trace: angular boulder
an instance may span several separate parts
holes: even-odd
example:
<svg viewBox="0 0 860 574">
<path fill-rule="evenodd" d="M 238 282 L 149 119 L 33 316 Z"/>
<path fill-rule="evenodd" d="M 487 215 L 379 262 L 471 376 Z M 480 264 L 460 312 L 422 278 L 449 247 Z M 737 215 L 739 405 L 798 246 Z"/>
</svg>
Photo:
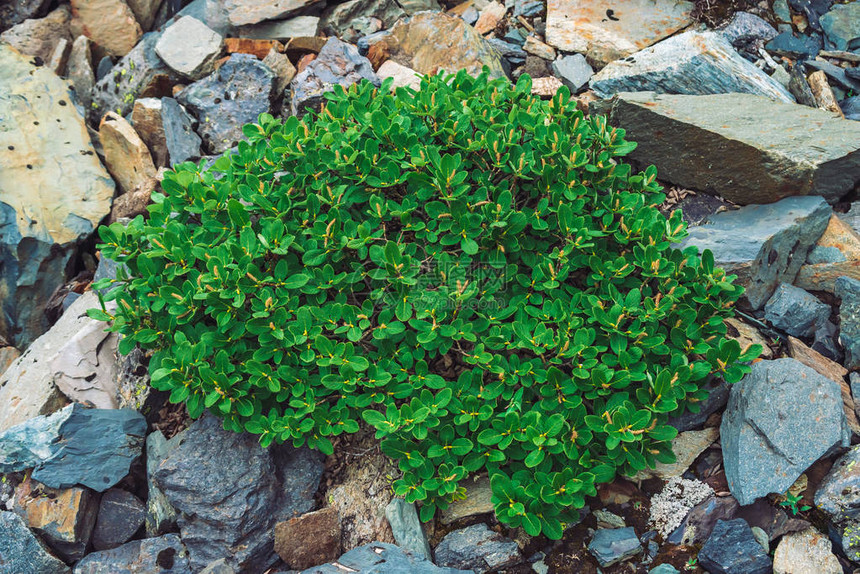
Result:
<svg viewBox="0 0 860 574">
<path fill-rule="evenodd" d="M 72 571 L 60 560 L 49 553 L 42 543 L 30 530 L 22 518 L 12 512 L 0 511 L 0 553 L 2 570 L 11 574 L 15 573 L 42 574 L 68 574 Z"/>
<path fill-rule="evenodd" d="M 699 552 L 698 556 L 700 565 L 709 572 L 723 574 L 769 574 L 773 571 L 770 557 L 754 537 L 753 532 L 748 524 L 741 518 L 727 521 L 718 521 L 710 537 Z"/>
<path fill-rule="evenodd" d="M 153 537 L 166 533 L 176 526 L 177 513 L 158 487 L 154 480 L 154 475 L 162 461 L 178 446 L 184 435 L 184 431 L 168 440 L 164 436 L 161 431 L 157 430 L 147 436 L 146 443 L 146 460 L 148 495 L 146 506 L 145 526 L 147 535 Z"/>
<path fill-rule="evenodd" d="M 58 45 L 63 41 L 71 42 L 72 38 L 69 30 L 71 17 L 70 9 L 66 5 L 62 5 L 43 18 L 26 20 L 0 34 L 0 43 L 8 44 L 23 55 L 36 57 L 47 63 Z"/>
<path fill-rule="evenodd" d="M 145 507 L 142 501 L 130 492 L 113 487 L 104 493 L 99 504 L 97 519 L 92 534 L 93 547 L 97 550 L 106 550 L 118 547 L 130 540 L 141 528 L 144 524 L 145 516 Z"/>
<path fill-rule="evenodd" d="M 152 573 L 165 574 L 191 574 L 198 571 L 190 566 L 188 553 L 179 536 L 175 534 L 167 534 L 161 537 L 132 541 L 116 548 L 91 553 L 75 565 L 74 574 L 148 574 Z"/>
<path fill-rule="evenodd" d="M 860 519 L 860 446 L 855 446 L 836 461 L 817 489 L 814 498 L 815 506 L 824 512 L 834 522 L 841 522 L 847 519 Z"/>
<path fill-rule="evenodd" d="M 71 0 L 73 19 L 72 27 L 82 34 L 87 36 L 112 56 L 125 56 L 137 43 L 143 32 L 132 10 L 124 0 Z"/>
<path fill-rule="evenodd" d="M 225 0 L 223 4 L 231 25 L 238 26 L 254 24 L 268 20 L 274 20 L 283 19 L 297 12 L 318 2 L 320 0 Z"/>
<path fill-rule="evenodd" d="M 195 81 L 212 72 L 215 62 L 220 55 L 223 45 L 223 38 L 216 32 L 192 16 L 183 16 L 164 31 L 155 46 L 155 51 L 168 66 L 182 76 Z"/>
<path fill-rule="evenodd" d="M 678 248 L 694 245 L 701 250 L 709 249 L 713 252 L 716 264 L 729 272 L 738 276 L 738 283 L 746 288 L 744 295 L 753 309 L 760 309 L 772 295 L 779 283 L 792 283 L 809 252 L 826 227 L 832 211 L 823 198 L 814 196 L 787 198 L 772 204 L 764 205 L 750 205 L 734 211 L 720 212 L 710 217 L 703 225 L 691 228 L 688 236 Z"/>
<path fill-rule="evenodd" d="M 701 95 L 712 94 L 743 93 L 763 96 L 785 102 L 794 102 L 794 98 L 782 85 L 739 55 L 728 41 L 718 33 L 709 31 L 689 31 L 672 37 L 620 60 L 614 60 L 591 78 L 590 87 L 599 97 L 608 98 L 623 92 L 650 91 L 665 94 Z"/>
<path fill-rule="evenodd" d="M 860 279 L 860 267 L 856 263 L 860 258 L 860 234 L 844 219 L 850 213 L 839 216 L 832 215 L 826 229 L 807 258 L 806 262 L 800 269 L 794 283 L 798 287 L 808 290 L 826 291 L 834 294 L 836 278 L 843 276 Z"/>
<path fill-rule="evenodd" d="M 835 287 L 834 294 L 841 299 L 839 310 L 840 322 L 840 329 L 839 340 L 845 352 L 844 366 L 850 370 L 857 370 L 860 366 L 860 280 L 847 277 L 838 277 L 834 283 Z"/>
<path fill-rule="evenodd" d="M 729 402 L 720 427 L 724 465 L 729 488 L 740 504 L 747 505 L 768 494 L 785 492 L 811 464 L 837 447 L 847 447 L 850 443 L 850 434 L 843 411 L 840 385 L 794 359 L 778 359 L 771 361 L 760 361 L 752 365 L 752 372 L 732 387 Z"/>
<path fill-rule="evenodd" d="M 477 574 L 508 568 L 522 561 L 522 556 L 516 543 L 496 532 L 490 530 L 486 524 L 480 523 L 451 532 L 445 536 L 435 549 L 435 555 L 436 563 L 440 566 L 473 570 Z"/>
<path fill-rule="evenodd" d="M 623 528 L 601 528 L 597 530 L 588 546 L 589 551 L 604 569 L 634 556 L 642 551 L 642 547 L 633 527 L 625 527 Z"/>
<path fill-rule="evenodd" d="M 782 539 L 776 549 L 773 558 L 773 574 L 842 574 L 843 570 L 839 561 L 832 551 L 832 542 L 814 528 L 809 528 L 801 532 L 787 534 Z"/>
<path fill-rule="evenodd" d="M 121 194 L 129 193 L 133 191 L 147 187 L 151 190 L 155 184 L 156 169 L 147 146 L 129 122 L 112 111 L 103 116 L 99 128 L 99 137 L 104 153 L 106 166 L 118 185 Z"/>
<path fill-rule="evenodd" d="M 392 532 L 397 545 L 417 555 L 428 557 L 432 556 L 429 544 L 425 534 L 414 503 L 408 503 L 402 498 L 396 497 L 386 506 L 385 513 L 391 527 Z"/>
<path fill-rule="evenodd" d="M 335 36 L 347 42 L 354 43 L 362 34 L 355 28 L 360 28 L 359 23 L 370 18 L 378 19 L 383 29 L 390 29 L 400 18 L 405 18 L 406 14 L 395 0 L 349 0 L 349 1 L 331 6 L 323 12 L 319 24 L 320 30 L 330 36 Z"/>
<path fill-rule="evenodd" d="M 3 270 L 0 286 L 0 336 L 22 349 L 47 330 L 48 323 L 43 311 L 54 290 L 65 282 L 66 266 L 81 242 L 91 235 L 103 217 L 109 212 L 115 186 L 96 155 L 82 118 L 72 103 L 69 84 L 44 67 L 38 67 L 8 46 L 0 45 L 0 115 L 3 125 L 0 135 L 0 217 L 4 230 L 0 244 L 0 266 Z"/>
<path fill-rule="evenodd" d="M 830 306 L 820 301 L 817 297 L 798 287 L 785 283 L 781 283 L 764 306 L 765 318 L 775 327 L 795 337 L 810 337 L 830 318 Z"/>
<path fill-rule="evenodd" d="M 788 196 L 819 194 L 833 204 L 852 190 L 860 178 L 860 123 L 836 118 L 824 111 L 799 105 L 778 102 L 748 94 L 727 94 L 700 96 L 665 95 L 643 92 L 620 94 L 608 104 L 597 108 L 607 112 L 613 125 L 623 125 L 629 140 L 638 142 L 638 147 L 629 157 L 638 163 L 656 165 L 661 178 L 676 185 L 717 195 L 738 204 L 771 203 Z"/>
<path fill-rule="evenodd" d="M 474 574 L 473 570 L 462 570 L 436 566 L 429 559 L 404 550 L 393 544 L 378 542 L 373 542 L 353 549 L 340 556 L 334 564 L 325 564 L 306 570 L 301 574 L 315 574 L 319 573 L 332 574 L 346 572 L 353 574 L 407 573 L 412 574 Z"/>
<path fill-rule="evenodd" d="M 274 545 L 277 555 L 292 569 L 303 570 L 336 559 L 341 551 L 341 520 L 336 508 L 330 506 L 320 510 L 306 513 L 275 525 L 274 532 Z"/>
<path fill-rule="evenodd" d="M 202 139 L 194 130 L 196 121 L 174 98 L 162 98 L 161 102 L 162 106 L 161 118 L 166 148 L 169 158 L 168 165 L 173 166 L 180 163 L 200 158 L 202 154 Z"/>
</svg>

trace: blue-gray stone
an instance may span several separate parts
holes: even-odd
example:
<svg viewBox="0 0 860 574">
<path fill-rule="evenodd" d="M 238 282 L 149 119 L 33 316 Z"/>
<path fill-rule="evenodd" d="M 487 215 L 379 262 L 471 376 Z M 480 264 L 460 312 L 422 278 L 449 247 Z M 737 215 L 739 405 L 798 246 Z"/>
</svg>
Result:
<svg viewBox="0 0 860 574">
<path fill-rule="evenodd" d="M 648 574 L 680 574 L 678 570 L 670 564 L 661 564 L 650 570 Z"/>
<path fill-rule="evenodd" d="M 667 422 L 674 427 L 680 432 L 697 429 L 701 428 L 710 415 L 725 406 L 728 401 L 729 395 L 729 385 L 720 377 L 713 377 L 702 387 L 709 393 L 706 399 L 698 403 L 698 411 L 695 413 L 686 409 L 682 414 L 671 416 Z"/>
<path fill-rule="evenodd" d="M 838 448 L 849 446 L 851 434 L 844 415 L 840 385 L 794 359 L 784 358 L 775 360 L 763 360 L 752 365 L 750 373 L 732 387 L 728 404 L 721 423 L 720 432 L 725 472 L 730 491 L 741 505 L 747 505 L 768 494 L 785 492 L 812 463 Z"/>
<path fill-rule="evenodd" d="M 847 277 L 838 277 L 835 282 L 835 295 L 842 300 L 839 308 L 840 324 L 840 331 L 839 340 L 843 347 L 845 354 L 844 366 L 851 371 L 860 368 L 860 281 Z"/>
<path fill-rule="evenodd" d="M 304 570 L 300 574 L 344 574 L 344 566 L 356 574 L 471 574 L 473 570 L 463 570 L 437 566 L 424 557 L 415 555 L 392 544 L 377 542 L 373 542 L 349 551 L 337 559 L 338 566 L 331 564 L 325 564 Z"/>
<path fill-rule="evenodd" d="M 114 65 L 113 59 L 109 56 L 103 56 L 99 61 L 96 68 L 96 81 L 100 81 L 109 74 Z"/>
<path fill-rule="evenodd" d="M 840 106 L 846 119 L 858 121 L 860 118 L 860 96 L 853 96 L 840 102 Z"/>
<path fill-rule="evenodd" d="M 554 74 L 570 89 L 571 93 L 576 93 L 581 89 L 587 85 L 594 72 L 586 60 L 585 56 L 581 54 L 575 54 L 570 56 L 563 56 L 558 58 L 552 62 L 552 69 Z"/>
<path fill-rule="evenodd" d="M 277 562 L 272 533 L 275 523 L 309 511 L 323 471 L 322 454 L 305 448 L 296 449 L 286 445 L 263 449 L 255 436 L 245 433 L 236 433 L 224 430 L 219 419 L 207 413 L 188 428 L 180 442 L 160 464 L 154 474 L 155 483 L 178 514 L 177 522 L 189 555 L 190 566 L 196 571 L 223 557 L 237 571 L 263 571 Z"/>
<path fill-rule="evenodd" d="M 51 555 L 39 540 L 30 530 L 21 517 L 12 512 L 0 511 L 0 574 L 67 574 L 72 571 L 63 562 Z"/>
<path fill-rule="evenodd" d="M 847 519 L 860 519 L 860 446 L 855 446 L 836 461 L 815 492 L 814 502 L 816 507 L 826 513 L 833 522 L 841 522 Z"/>
<path fill-rule="evenodd" d="M 165 140 L 171 166 L 191 160 L 196 160 L 202 156 L 202 139 L 194 130 L 195 120 L 175 99 L 166 97 L 162 100 L 162 123 L 165 135 Z"/>
<path fill-rule="evenodd" d="M 525 42 L 525 38 L 522 33 L 518 28 L 510 28 L 502 38 L 505 42 L 507 42 L 515 44 L 519 46 L 523 46 Z"/>
<path fill-rule="evenodd" d="M 220 153 L 234 146 L 244 138 L 242 128 L 245 124 L 257 122 L 260 114 L 270 112 L 275 89 L 275 73 L 253 55 L 235 53 L 212 74 L 188 86 L 177 95 L 177 100 L 187 108 L 198 121 L 198 132 L 208 153 Z"/>
<path fill-rule="evenodd" d="M 70 405 L 48 416 L 41 416 L 30 419 L 5 431 L 0 434 L 0 474 L 23 471 L 35 467 L 50 458 L 57 451 L 54 441 L 58 438 L 62 424 L 68 419 L 72 412 L 72 406 Z"/>
<path fill-rule="evenodd" d="M 738 51 L 747 51 L 758 55 L 756 50 L 759 46 L 775 37 L 779 33 L 768 22 L 759 17 L 747 12 L 737 12 L 729 22 L 716 31 L 732 44 Z"/>
<path fill-rule="evenodd" d="M 826 357 L 841 364 L 844 359 L 844 354 L 841 347 L 838 343 L 838 329 L 832 321 L 828 320 L 816 330 L 814 337 L 814 341 L 811 348 Z"/>
<path fill-rule="evenodd" d="M 540 0 L 517 0 L 514 5 L 514 11 L 513 13 L 514 17 L 521 16 L 528 18 L 539 16 L 545 11 L 546 4 Z"/>
<path fill-rule="evenodd" d="M 793 336 L 805 338 L 813 335 L 828 320 L 831 311 L 830 306 L 820 301 L 817 297 L 798 287 L 785 283 L 781 283 L 764 306 L 764 316 L 773 326 Z"/>
<path fill-rule="evenodd" d="M 633 527 L 611 529 L 597 529 L 588 547 L 589 552 L 595 557 L 601 567 L 605 568 L 634 556 L 642 551 L 642 547 Z"/>
<path fill-rule="evenodd" d="M 790 6 L 797 12 L 805 16 L 809 25 L 812 30 L 820 32 L 822 29 L 819 20 L 820 16 L 824 15 L 830 8 L 835 0 L 788 0 Z"/>
<path fill-rule="evenodd" d="M 821 246 L 815 245 L 807 257 L 806 263 L 811 265 L 825 263 L 836 263 L 846 261 L 844 254 L 836 247 L 826 246 Z"/>
<path fill-rule="evenodd" d="M 712 574 L 770 574 L 772 570 L 771 559 L 756 540 L 749 525 L 742 518 L 728 521 L 719 520 L 711 535 L 698 554 L 699 565 Z"/>
<path fill-rule="evenodd" d="M 816 36 L 806 36 L 802 35 L 798 37 L 791 32 L 782 32 L 767 43 L 765 47 L 769 51 L 779 55 L 797 59 L 808 60 L 815 58 L 822 48 L 822 43 L 820 37 Z"/>
<path fill-rule="evenodd" d="M 396 497 L 386 506 L 385 513 L 391 527 L 396 544 L 402 548 L 417 555 L 422 555 L 428 558 L 432 556 L 431 551 L 414 503 L 408 503 L 402 498 Z"/>
<path fill-rule="evenodd" d="M 820 17 L 819 21 L 823 29 L 830 47 L 836 50 L 851 50 L 853 45 L 851 41 L 860 38 L 860 3 L 851 2 L 846 4 L 837 4 L 828 12 Z"/>
<path fill-rule="evenodd" d="M 389 29 L 400 19 L 406 17 L 404 10 L 393 0 L 350 0 L 343 3 L 333 4 L 326 8 L 321 15 L 319 23 L 319 30 L 327 36 L 333 36 L 349 43 L 354 43 L 361 37 L 367 35 L 361 32 L 361 22 L 367 22 L 371 17 L 379 21 L 383 30 Z"/>
<path fill-rule="evenodd" d="M 147 536 L 152 537 L 158 536 L 174 529 L 176 525 L 177 514 L 175 510 L 155 483 L 154 476 L 161 463 L 180 443 L 185 432 L 184 430 L 170 439 L 166 439 L 161 431 L 157 430 L 148 435 L 146 442 L 146 463 L 148 488 L 147 507 L 145 522 Z"/>
<path fill-rule="evenodd" d="M 135 495 L 125 490 L 119 489 L 111 489 L 103 494 L 99 503 L 98 515 L 92 534 L 92 543 L 95 550 L 106 550 L 118 547 L 127 542 L 140 530 L 144 523 L 145 517 L 145 507 L 142 501 Z"/>
<path fill-rule="evenodd" d="M 102 492 L 114 486 L 128 474 L 130 466 L 141 455 L 147 424 L 145 418 L 139 413 L 131 409 L 88 409 L 77 403 L 70 405 L 71 413 L 60 427 L 52 456 L 37 466 L 32 474 L 32 478 L 51 488 L 69 488 L 78 484 Z"/>
<path fill-rule="evenodd" d="M 732 496 L 718 497 L 712 495 L 704 501 L 692 508 L 681 523 L 669 536 L 665 541 L 669 544 L 691 546 L 703 544 L 710 536 L 718 520 L 728 520 L 735 517 L 740 507 L 737 501 Z"/>
<path fill-rule="evenodd" d="M 179 536 L 175 534 L 167 534 L 162 537 L 131 541 L 116 548 L 91 553 L 75 565 L 74 574 L 191 574 L 197 570 L 191 568 L 187 552 Z"/>
<path fill-rule="evenodd" d="M 487 41 L 500 53 L 502 57 L 512 64 L 522 64 L 528 55 L 522 48 L 522 44 L 518 44 L 496 38 L 493 38 Z"/>
<path fill-rule="evenodd" d="M 481 523 L 453 531 L 446 535 L 435 549 L 436 563 L 441 566 L 474 570 L 476 574 L 508 568 L 522 561 L 522 557 L 516 543 L 489 529 L 486 524 Z"/>
</svg>

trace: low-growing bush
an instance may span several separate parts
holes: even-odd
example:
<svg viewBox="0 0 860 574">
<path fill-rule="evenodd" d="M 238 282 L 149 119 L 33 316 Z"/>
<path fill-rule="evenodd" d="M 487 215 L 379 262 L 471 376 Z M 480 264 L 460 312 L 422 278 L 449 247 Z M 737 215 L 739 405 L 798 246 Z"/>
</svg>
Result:
<svg viewBox="0 0 860 574">
<path fill-rule="evenodd" d="M 263 445 L 285 441 L 332 453 L 332 437 L 357 431 L 363 421 L 375 428 L 384 453 L 398 461 L 402 475 L 393 482 L 394 492 L 420 504 L 424 521 L 463 493 L 463 479 L 472 473 L 489 472 L 497 516 L 503 523 L 557 539 L 598 483 L 673 459 L 669 441 L 677 435 L 666 418 L 705 399 L 704 382 L 713 374 L 735 382 L 749 369 L 740 363 L 757 354 L 726 338 L 723 320 L 743 290 L 715 266 L 711 254 L 671 248 L 687 232 L 679 211 L 666 218 L 656 208 L 663 200 L 653 167 L 637 174 L 616 159 L 635 147 L 601 117 L 584 117 L 564 87 L 548 102 L 532 96 L 527 75 L 515 84 L 461 74 L 425 77 L 419 91 L 365 83 L 329 94 L 321 112 L 281 121 L 266 115 L 243 129 L 248 141 L 207 169 L 186 162 L 167 174 L 148 218 L 100 228 L 103 255 L 126 265 L 108 296 L 118 304 L 90 312 L 123 335 L 119 350 L 149 349 L 152 384 L 197 417 L 207 408 L 224 419 L 225 428 L 258 434 Z"/>
</svg>

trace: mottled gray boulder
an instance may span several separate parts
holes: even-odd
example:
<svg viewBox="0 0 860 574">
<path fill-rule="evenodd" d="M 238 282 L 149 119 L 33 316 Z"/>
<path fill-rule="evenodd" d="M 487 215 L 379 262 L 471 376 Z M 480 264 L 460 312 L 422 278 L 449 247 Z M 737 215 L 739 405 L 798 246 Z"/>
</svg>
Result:
<svg viewBox="0 0 860 574">
<path fill-rule="evenodd" d="M 186 161 L 195 160 L 202 156 L 202 139 L 194 130 L 196 121 L 174 98 L 162 98 L 162 122 L 169 159 L 169 165 L 173 166 Z"/>
<path fill-rule="evenodd" d="M 155 50 L 159 57 L 173 70 L 184 77 L 195 81 L 210 73 L 213 69 L 215 62 L 220 55 L 223 45 L 223 38 L 216 32 L 197 19 L 191 16 L 183 16 L 166 29 L 156 43 Z"/>
<path fill-rule="evenodd" d="M 231 24 L 228 17 L 228 13 L 222 0 L 193 0 L 175 15 L 176 17 L 191 16 L 202 22 L 211 29 L 225 37 L 251 37 L 241 33 L 237 33 L 236 27 Z M 175 18 L 162 22 L 158 28 L 162 31 L 173 22 Z"/>
<path fill-rule="evenodd" d="M 553 72 L 571 91 L 571 93 L 576 93 L 582 88 L 587 85 L 593 74 L 593 70 L 582 54 L 575 54 L 568 56 L 561 56 L 551 63 Z"/>
<path fill-rule="evenodd" d="M 336 564 L 325 564 L 304 570 L 300 574 L 345 574 L 345 567 L 350 573 L 361 574 L 464 574 L 474 573 L 470 570 L 462 570 L 444 567 L 438 567 L 423 556 L 417 556 L 392 544 L 377 542 L 373 542 L 349 551 L 338 558 Z"/>
<path fill-rule="evenodd" d="M 179 536 L 175 534 L 167 534 L 159 538 L 150 538 L 132 541 L 113 549 L 95 552 L 88 555 L 75 565 L 74 574 L 191 574 L 196 571 L 190 565 L 187 552 Z"/>
<path fill-rule="evenodd" d="M 405 11 L 393 0 L 348 0 L 350 1 L 331 6 L 324 11 L 320 20 L 320 30 L 329 36 L 334 36 L 346 42 L 353 43 L 362 36 L 357 23 L 368 18 L 375 18 L 380 21 L 381 29 L 390 29 L 399 19 L 407 17 Z"/>
<path fill-rule="evenodd" d="M 847 519 L 860 519 L 860 446 L 855 446 L 836 461 L 827 475 L 816 490 L 814 500 L 815 506 L 823 511 L 835 522 L 841 522 Z"/>
<path fill-rule="evenodd" d="M 770 557 L 756 540 L 750 527 L 742 518 L 728 521 L 719 520 L 711 536 L 702 548 L 698 555 L 700 565 L 709 572 L 713 574 L 769 574 L 773 571 Z"/>
<path fill-rule="evenodd" d="M 591 78 L 590 86 L 599 97 L 608 98 L 620 92 L 651 91 L 666 94 L 685 94 L 689 95 L 743 93 L 763 96 L 785 102 L 793 102 L 794 98 L 782 85 L 739 55 L 724 37 L 714 32 L 688 31 L 669 38 L 625 58 L 610 63 Z"/>
<path fill-rule="evenodd" d="M 595 110 L 609 113 L 611 124 L 624 126 L 627 139 L 640 144 L 629 157 L 642 165 L 655 164 L 662 179 L 677 185 L 720 196 L 737 204 L 771 203 L 788 196 L 819 194 L 833 204 L 850 191 L 860 179 L 860 124 L 835 117 L 829 112 L 800 105 L 783 103 L 745 94 L 730 94 L 703 96 L 659 95 L 649 92 L 620 94 L 610 102 L 596 105 Z"/>
<path fill-rule="evenodd" d="M 130 540 L 143 526 L 145 517 L 145 507 L 142 501 L 132 493 L 119 489 L 111 489 L 104 493 L 99 504 L 98 515 L 92 535 L 92 543 L 95 550 L 106 550 L 118 547 Z"/>
<path fill-rule="evenodd" d="M 822 47 L 821 37 L 817 35 L 810 36 L 806 35 L 795 35 L 790 29 L 782 32 L 767 43 L 765 48 L 770 52 L 779 55 L 806 61 L 816 57 Z"/>
<path fill-rule="evenodd" d="M 473 570 L 477 574 L 506 568 L 519 563 L 522 559 L 518 545 L 509 539 L 489 529 L 486 524 L 480 523 L 468 527 L 453 531 L 446 535 L 435 549 L 436 563 L 441 566 Z"/>
<path fill-rule="evenodd" d="M 822 326 L 826 323 L 830 315 L 830 306 L 822 302 L 818 298 L 804 290 L 789 284 L 781 283 L 764 306 L 765 318 L 775 327 L 795 337 L 810 337 Z"/>
<path fill-rule="evenodd" d="M 29 468 L 33 468 L 53 455 L 55 450 L 53 443 L 59 435 L 60 428 L 71 414 L 72 409 L 68 407 L 48 416 L 39 416 L 12 427 L 0 434 L 0 474 L 22 471 Z"/>
<path fill-rule="evenodd" d="M 704 501 L 692 508 L 681 523 L 669 536 L 666 540 L 669 544 L 690 546 L 703 544 L 711 535 L 718 520 L 730 520 L 736 516 L 740 506 L 734 498 L 729 496 L 723 497 L 717 497 L 712 495 Z"/>
<path fill-rule="evenodd" d="M 641 552 L 642 547 L 633 527 L 610 529 L 597 529 L 588 547 L 589 552 L 596 558 L 601 567 L 605 568 L 632 557 Z"/>
<path fill-rule="evenodd" d="M 860 44 L 856 39 L 860 37 L 860 4 L 854 2 L 844 4 L 836 4 L 825 14 L 818 19 L 825 33 L 830 48 L 837 50 L 845 50 L 856 49 Z"/>
<path fill-rule="evenodd" d="M 860 369 L 860 281 L 847 277 L 838 277 L 835 282 L 835 295 L 842 300 L 839 308 L 840 322 L 839 340 L 845 352 L 845 359 L 844 366 L 850 370 Z"/>
<path fill-rule="evenodd" d="M 283 19 L 319 2 L 319 0 L 223 0 L 221 3 L 226 11 L 230 23 L 235 26 L 254 24 L 269 20 Z"/>
<path fill-rule="evenodd" d="M 408 503 L 400 497 L 394 497 L 386 507 L 385 512 L 397 545 L 417 555 L 422 555 L 428 558 L 432 556 L 429 544 L 418 516 L 414 503 Z"/>
<path fill-rule="evenodd" d="M 52 488 L 67 488 L 81 484 L 101 493 L 116 484 L 128 474 L 130 466 L 141 455 L 147 424 L 145 418 L 139 413 L 130 409 L 88 409 L 76 403 L 69 406 L 71 413 L 60 427 L 58 436 L 55 442 L 52 456 L 36 467 L 32 474 L 32 478 Z"/>
<path fill-rule="evenodd" d="M 785 492 L 803 472 L 817 460 L 835 448 L 850 446 L 850 434 L 842 407 L 841 389 L 839 384 L 794 359 L 785 358 L 771 361 L 765 360 L 752 364 L 752 372 L 732 387 L 730 399 L 721 423 L 720 432 L 726 476 L 730 490 L 739 503 L 746 505 L 767 494 Z"/>
<path fill-rule="evenodd" d="M 766 21 L 759 17 L 748 12 L 737 12 L 728 23 L 716 30 L 722 36 L 737 50 L 752 54 L 758 57 L 757 49 L 778 34 L 777 30 Z"/>
<path fill-rule="evenodd" d="M 155 483 L 154 476 L 161 463 L 180 443 L 185 432 L 185 430 L 170 439 L 166 439 L 160 430 L 156 430 L 147 436 L 146 443 L 146 458 L 148 493 L 145 523 L 147 536 L 154 537 L 163 534 L 173 529 L 176 525 L 177 514 L 175 510 Z"/>
<path fill-rule="evenodd" d="M 693 244 L 701 250 L 709 249 L 713 252 L 716 263 L 730 273 L 738 275 L 738 283 L 746 287 L 745 296 L 754 310 L 761 308 L 771 296 L 779 283 L 792 283 L 812 247 L 826 229 L 832 211 L 822 198 L 813 196 L 787 198 L 772 204 L 747 206 L 738 210 L 718 213 L 709 218 L 705 224 L 691 229 L 689 235 L 681 245 L 681 249 Z"/>
<path fill-rule="evenodd" d="M 310 510 L 322 471 L 321 454 L 307 449 L 295 449 L 285 445 L 264 450 L 253 435 L 224 431 L 218 418 L 207 414 L 190 426 L 178 445 L 160 464 L 154 474 L 155 483 L 179 514 L 177 520 L 193 569 L 198 570 L 217 559 L 226 558 L 230 566 L 240 571 L 263 571 L 277 561 L 272 533 L 275 523 Z"/>
<path fill-rule="evenodd" d="M 71 571 L 64 563 L 49 553 L 40 541 L 30 530 L 21 517 L 12 512 L 0 511 L 0 574 L 67 574 Z"/>
<path fill-rule="evenodd" d="M 325 93 L 333 89 L 335 85 L 349 86 L 365 79 L 378 86 L 381 82 L 368 59 L 358 53 L 358 49 L 333 37 L 328 40 L 315 59 L 301 72 L 295 76 L 291 82 L 291 107 L 293 115 L 303 115 L 308 107 L 319 111 Z"/>
<path fill-rule="evenodd" d="M 212 74 L 188 86 L 177 95 L 177 100 L 195 116 L 199 123 L 198 132 L 202 137 L 206 150 L 210 153 L 220 153 L 234 146 L 244 138 L 242 128 L 245 124 L 256 122 L 260 114 L 270 112 L 276 77 L 272 70 L 252 55 L 235 53 Z"/>
<path fill-rule="evenodd" d="M 319 29 L 320 18 L 316 16 L 298 16 L 285 20 L 275 20 L 262 22 L 258 24 L 239 27 L 238 33 L 239 37 L 257 39 L 271 39 L 286 42 L 295 37 L 301 37 L 316 36 Z"/>
</svg>

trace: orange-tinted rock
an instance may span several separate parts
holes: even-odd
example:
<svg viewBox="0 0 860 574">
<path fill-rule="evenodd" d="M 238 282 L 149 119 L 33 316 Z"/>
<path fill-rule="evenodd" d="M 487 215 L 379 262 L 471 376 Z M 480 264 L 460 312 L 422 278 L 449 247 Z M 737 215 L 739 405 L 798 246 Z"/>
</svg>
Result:
<svg viewBox="0 0 860 574">
<path fill-rule="evenodd" d="M 62 40 L 72 41 L 69 29 L 71 14 L 67 5 L 62 5 L 42 19 L 29 19 L 7 30 L 0 35 L 0 42 L 8 44 L 22 54 L 39 58 L 44 62 L 48 62 L 58 43 Z"/>
<path fill-rule="evenodd" d="M 156 176 L 156 169 L 146 145 L 133 128 L 125 119 L 114 112 L 110 112 L 103 117 L 99 127 L 100 140 L 104 150 L 106 167 L 119 186 L 121 194 L 140 188 Z"/>
<path fill-rule="evenodd" d="M 339 556 L 341 547 L 341 528 L 340 517 L 336 508 L 328 507 L 321 510 L 308 513 L 275 525 L 275 550 L 288 567 L 297 570 L 302 570 L 334 560 Z"/>
<path fill-rule="evenodd" d="M 266 57 L 270 50 L 274 48 L 280 52 L 281 43 L 275 40 L 243 38 L 226 38 L 224 42 L 228 54 L 239 53 L 251 54 L 262 60 Z"/>
<path fill-rule="evenodd" d="M 124 56 L 136 45 L 142 34 L 142 30 L 131 9 L 123 0 L 71 0 L 72 13 L 73 17 L 72 27 L 73 31 L 86 35 L 102 48 L 110 55 L 119 56 Z"/>
</svg>

